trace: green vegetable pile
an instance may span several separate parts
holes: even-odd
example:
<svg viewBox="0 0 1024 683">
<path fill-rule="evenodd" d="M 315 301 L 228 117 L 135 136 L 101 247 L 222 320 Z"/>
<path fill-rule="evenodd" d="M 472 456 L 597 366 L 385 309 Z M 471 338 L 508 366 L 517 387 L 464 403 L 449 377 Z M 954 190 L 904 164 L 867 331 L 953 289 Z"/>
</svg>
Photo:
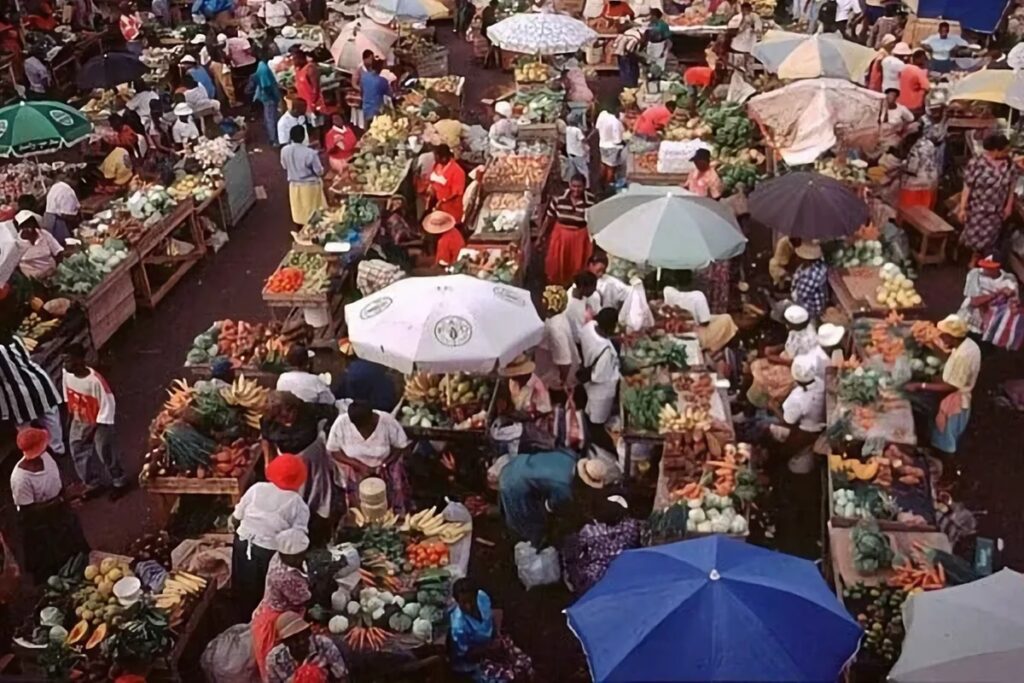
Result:
<svg viewBox="0 0 1024 683">
<path fill-rule="evenodd" d="M 908 595 L 902 590 L 882 585 L 869 587 L 861 581 L 843 589 L 844 601 L 852 610 L 864 601 L 868 601 L 862 610 L 854 616 L 865 632 L 861 652 L 875 657 L 889 664 L 895 661 L 899 656 L 905 633 L 902 618 L 902 606 Z"/>
<path fill-rule="evenodd" d="M 196 429 L 184 422 L 177 422 L 167 426 L 163 433 L 162 438 L 170 463 L 179 471 L 189 471 L 200 467 L 210 467 L 210 455 L 218 448 L 215 441 L 197 431 Z"/>
<path fill-rule="evenodd" d="M 863 574 L 873 574 L 891 566 L 894 555 L 888 536 L 880 532 L 876 522 L 867 520 L 861 520 L 851 533 L 853 563 L 856 570 Z"/>
<path fill-rule="evenodd" d="M 92 245 L 85 251 L 76 252 L 61 261 L 54 277 L 54 284 L 62 294 L 87 295 L 100 284 L 107 275 L 128 257 L 128 249 L 123 241 L 111 238 L 106 240 L 102 246 L 97 244 Z"/>
<path fill-rule="evenodd" d="M 847 372 L 839 378 L 837 397 L 842 401 L 863 406 L 874 405 L 879 399 L 886 380 L 886 376 L 876 370 L 859 367 L 854 370 Z"/>
<path fill-rule="evenodd" d="M 631 429 L 644 432 L 656 432 L 658 428 L 660 411 L 665 404 L 677 402 L 675 390 L 670 386 L 660 385 L 645 387 L 628 387 L 623 393 L 622 403 L 628 423 Z"/>
<path fill-rule="evenodd" d="M 527 92 L 519 92 L 515 95 L 514 102 L 523 106 L 523 116 L 531 123 L 552 123 L 558 120 L 561 115 L 565 97 L 564 93 L 546 88 L 537 88 Z"/>
<path fill-rule="evenodd" d="M 749 147 L 754 140 L 755 130 L 755 125 L 746 114 L 742 104 L 728 103 L 715 104 L 705 103 L 700 112 L 702 120 L 712 128 L 714 141 L 720 154 L 732 153 Z"/>
<path fill-rule="evenodd" d="M 398 530 L 394 528 L 371 525 L 364 529 L 359 546 L 361 553 L 373 555 L 375 550 L 384 555 L 388 560 L 401 566 L 405 560 L 405 544 Z"/>
<path fill-rule="evenodd" d="M 733 194 L 739 185 L 743 186 L 744 192 L 749 194 L 754 188 L 760 177 L 757 167 L 753 164 L 748 162 L 730 163 L 721 164 L 717 170 L 722 182 L 724 196 L 729 196 Z"/>
<path fill-rule="evenodd" d="M 657 338 L 643 337 L 624 350 L 623 361 L 624 370 L 628 372 L 654 366 L 667 366 L 675 370 L 685 370 L 689 368 L 687 357 L 686 348 L 681 340 L 669 336 Z"/>
</svg>

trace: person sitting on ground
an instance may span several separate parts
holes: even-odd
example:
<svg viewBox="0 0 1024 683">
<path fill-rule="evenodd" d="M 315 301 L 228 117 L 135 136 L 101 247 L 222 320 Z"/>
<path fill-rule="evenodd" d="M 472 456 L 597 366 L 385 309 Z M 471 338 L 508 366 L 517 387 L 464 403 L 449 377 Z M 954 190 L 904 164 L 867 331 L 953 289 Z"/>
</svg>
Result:
<svg viewBox="0 0 1024 683">
<path fill-rule="evenodd" d="M 552 405 L 550 395 L 546 386 L 535 372 L 536 364 L 526 354 L 522 354 L 507 365 L 498 370 L 500 379 L 496 404 L 497 415 L 502 418 L 505 425 L 517 422 L 523 424 L 523 439 L 533 443 L 546 444 L 545 450 L 553 447 Z"/>
<path fill-rule="evenodd" d="M 509 683 L 532 680 L 533 674 L 531 659 L 511 641 L 508 636 L 500 633 L 500 615 L 492 609 L 490 597 L 469 579 L 463 578 L 456 581 L 453 586 L 453 595 L 455 603 L 450 615 L 449 637 L 452 668 L 455 672 L 475 681 L 486 681 L 496 683 Z"/>
<path fill-rule="evenodd" d="M 309 579 L 303 567 L 310 542 L 309 538 L 301 529 L 286 529 L 278 534 L 275 539 L 276 554 L 272 557 L 267 569 L 263 598 L 252 615 L 251 630 L 253 657 L 262 678 L 267 679 L 268 655 L 280 642 L 275 626 L 281 615 L 287 613 L 303 613 L 312 596 Z"/>
<path fill-rule="evenodd" d="M 348 668 L 340 651 L 328 636 L 312 634 L 309 623 L 293 610 L 278 615 L 275 626 L 278 643 L 266 657 L 266 683 L 345 683 L 348 679 Z"/>
<path fill-rule="evenodd" d="M 21 210 L 16 215 L 14 221 L 23 250 L 19 262 L 19 268 L 24 276 L 38 280 L 46 280 L 55 272 L 63 252 L 63 248 L 53 235 L 40 227 L 42 218 L 30 210 Z"/>
<path fill-rule="evenodd" d="M 958 314 L 966 321 L 971 332 L 998 347 L 1013 350 L 1019 349 L 1024 337 L 1017 329 L 1020 308 L 1019 287 L 1016 277 L 1003 269 L 998 261 L 991 256 L 978 261 L 975 267 L 967 273 L 964 290 L 964 299 Z"/>
<path fill-rule="evenodd" d="M 795 248 L 794 252 L 801 262 L 794 273 L 792 281 L 791 294 L 792 301 L 805 309 L 813 319 L 819 320 L 827 307 L 829 298 L 828 279 L 828 267 L 823 257 L 821 247 L 815 242 L 804 242 Z"/>
<path fill-rule="evenodd" d="M 739 330 L 730 314 L 711 314 L 707 299 L 703 292 L 696 289 L 682 291 L 673 287 L 664 287 L 663 298 L 665 304 L 680 308 L 688 312 L 697 325 L 697 336 L 703 350 L 713 357 L 726 347 Z"/>
<path fill-rule="evenodd" d="M 132 152 L 126 143 L 117 143 L 110 151 L 101 163 L 99 167 L 103 180 L 99 189 L 103 191 L 117 193 L 130 183 L 135 174 L 133 169 Z"/>
<path fill-rule="evenodd" d="M 308 403 L 333 405 L 336 400 L 328 385 L 318 376 L 311 372 L 312 362 L 310 353 L 306 346 L 301 344 L 296 344 L 290 348 L 284 360 L 289 369 L 280 374 L 275 387 L 277 391 L 285 391 Z"/>
<path fill-rule="evenodd" d="M 608 498 L 604 504 L 597 503 L 580 531 L 567 537 L 561 548 L 566 583 L 575 595 L 582 595 L 601 579 L 614 559 L 627 550 L 641 547 L 642 522 L 628 515 L 628 507 L 624 498 L 616 495 Z"/>
</svg>

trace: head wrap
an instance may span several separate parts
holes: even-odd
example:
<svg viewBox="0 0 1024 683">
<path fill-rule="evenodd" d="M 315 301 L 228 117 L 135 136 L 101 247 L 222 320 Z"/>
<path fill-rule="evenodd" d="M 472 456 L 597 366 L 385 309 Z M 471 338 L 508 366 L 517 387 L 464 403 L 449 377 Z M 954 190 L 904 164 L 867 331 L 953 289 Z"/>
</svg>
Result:
<svg viewBox="0 0 1024 683">
<path fill-rule="evenodd" d="M 557 285 L 548 285 L 542 292 L 543 301 L 547 309 L 553 314 L 558 314 L 565 310 L 568 302 L 568 296 L 565 288 Z"/>
<path fill-rule="evenodd" d="M 301 529 L 297 528 L 289 528 L 277 534 L 274 541 L 277 551 L 286 555 L 295 555 L 303 552 L 307 550 L 309 546 L 309 539 L 307 533 Z"/>
<path fill-rule="evenodd" d="M 307 468 L 305 462 L 297 456 L 289 454 L 282 454 L 273 460 L 266 468 L 266 475 L 268 480 L 282 490 L 297 491 L 303 487 L 307 477 Z"/>
</svg>

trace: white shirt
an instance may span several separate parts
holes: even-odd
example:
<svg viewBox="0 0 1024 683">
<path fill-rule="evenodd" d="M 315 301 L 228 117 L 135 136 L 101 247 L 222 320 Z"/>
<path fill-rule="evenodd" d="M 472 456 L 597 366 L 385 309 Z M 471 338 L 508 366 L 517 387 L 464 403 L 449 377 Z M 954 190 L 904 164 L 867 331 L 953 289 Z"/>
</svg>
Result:
<svg viewBox="0 0 1024 683">
<path fill-rule="evenodd" d="M 28 277 L 43 279 L 51 275 L 56 267 L 55 257 L 62 252 L 63 248 L 57 240 L 50 232 L 41 228 L 37 233 L 37 238 L 34 244 L 23 239 L 19 236 L 15 238 L 23 250 L 19 262 L 19 269 Z"/>
<path fill-rule="evenodd" d="M 193 140 L 199 138 L 199 131 L 195 124 L 190 121 L 182 122 L 179 118 L 173 125 L 171 131 L 173 141 L 177 144 L 182 144 L 187 141 Z"/>
<path fill-rule="evenodd" d="M 595 125 L 598 132 L 600 147 L 611 148 L 617 147 L 622 145 L 623 125 L 615 115 L 607 111 L 602 111 L 598 116 Z"/>
<path fill-rule="evenodd" d="M 126 102 L 126 107 L 139 115 L 140 119 L 144 125 L 148 126 L 150 122 L 150 106 L 153 100 L 158 100 L 159 96 L 154 92 L 145 90 L 135 94 L 133 97 Z"/>
<path fill-rule="evenodd" d="M 837 22 L 846 21 L 856 12 L 859 7 L 857 0 L 837 0 L 836 20 Z"/>
<path fill-rule="evenodd" d="M 73 189 L 66 183 L 62 181 L 58 181 L 51 186 L 46 196 L 46 202 L 45 213 L 64 216 L 72 216 L 78 213 L 80 209 L 79 201 Z"/>
<path fill-rule="evenodd" d="M 784 421 L 792 425 L 797 425 L 800 430 L 806 432 L 818 432 L 825 428 L 825 395 L 824 382 L 820 379 L 816 378 L 813 382 L 805 387 L 797 385 L 790 393 L 782 405 Z"/>
<path fill-rule="evenodd" d="M 630 292 L 630 286 L 615 277 L 606 274 L 601 276 L 598 280 L 596 293 L 599 295 L 599 303 L 600 307 L 606 307 L 619 308 L 624 302 Z"/>
<path fill-rule="evenodd" d="M 558 370 L 559 366 L 569 366 L 569 380 L 580 364 L 580 356 L 569 321 L 564 311 L 547 319 L 544 323 L 544 335 L 535 353 L 536 374 L 550 390 L 561 390 L 565 388 Z"/>
<path fill-rule="evenodd" d="M 291 143 L 291 129 L 297 125 L 308 126 L 309 122 L 305 114 L 299 117 L 294 116 L 290 111 L 286 111 L 279 119 L 277 125 L 277 131 L 279 144 L 284 145 Z M 308 141 L 308 130 L 307 132 L 304 141 Z"/>
<path fill-rule="evenodd" d="M 589 151 L 585 142 L 585 135 L 580 128 L 573 126 L 567 126 L 566 131 L 566 153 L 570 156 L 589 158 Z"/>
<path fill-rule="evenodd" d="M 257 482 L 248 489 L 235 508 L 233 515 L 239 522 L 237 533 L 240 540 L 249 541 L 263 549 L 276 550 L 276 537 L 280 532 L 294 528 L 307 532 L 310 514 L 308 506 L 299 493 L 280 489 L 271 482 Z"/>
<path fill-rule="evenodd" d="M 265 1 L 257 12 L 257 16 L 265 21 L 268 27 L 275 28 L 283 27 L 288 21 L 291 11 L 286 2 L 279 0 L 276 2 Z"/>
<path fill-rule="evenodd" d="M 831 358 L 820 345 L 816 345 L 810 352 L 803 354 L 804 357 L 810 357 L 815 365 L 815 376 L 824 382 L 827 369 L 831 364 Z"/>
<path fill-rule="evenodd" d="M 798 356 L 813 351 L 814 348 L 818 346 L 816 329 L 814 325 L 810 324 L 799 330 L 791 330 L 788 335 L 784 347 L 787 354 L 790 359 L 794 359 Z"/>
<path fill-rule="evenodd" d="M 209 107 L 212 101 L 203 85 L 198 83 L 196 87 L 184 91 L 184 101 L 195 111 L 203 110 Z"/>
<path fill-rule="evenodd" d="M 279 376 L 276 386 L 276 391 L 287 391 L 306 403 L 321 404 L 334 404 L 336 399 L 327 384 L 319 376 L 303 371 L 286 371 Z"/>
<path fill-rule="evenodd" d="M 883 93 L 889 89 L 899 89 L 899 77 L 906 64 L 896 56 L 888 55 L 881 61 L 882 77 L 882 87 Z"/>
<path fill-rule="evenodd" d="M 585 412 L 591 421 L 597 424 L 604 424 L 611 416 L 615 396 L 620 378 L 619 359 L 611 340 L 598 335 L 595 320 L 586 324 L 582 332 L 582 363 L 591 369 L 591 381 L 587 382 L 584 387 L 588 401 Z"/>
<path fill-rule="evenodd" d="M 588 309 L 587 300 L 576 298 L 570 295 L 568 301 L 566 309 L 563 314 L 566 316 L 572 331 L 574 342 L 580 345 L 582 329 L 588 318 Z"/>
<path fill-rule="evenodd" d="M 16 465 L 12 472 L 10 482 L 13 502 L 18 507 L 52 500 L 60 493 L 62 486 L 59 470 L 57 465 L 49 453 L 43 453 L 40 457 L 44 465 L 42 470 L 38 472 L 29 471 Z"/>
<path fill-rule="evenodd" d="M 710 309 L 705 295 L 699 291 L 681 291 L 673 287 L 666 287 L 663 293 L 664 303 L 688 311 L 698 324 L 708 324 L 711 319 Z"/>
<path fill-rule="evenodd" d="M 104 377 L 94 370 L 90 370 L 89 374 L 85 377 L 79 377 L 64 370 L 62 374 L 63 395 L 69 411 L 73 419 L 86 423 L 90 421 L 91 413 L 95 410 L 95 424 L 113 425 L 116 411 L 116 400 Z"/>
<path fill-rule="evenodd" d="M 968 42 L 958 35 L 949 34 L 945 39 L 941 38 L 939 34 L 934 34 L 921 41 L 921 45 L 927 46 L 931 51 L 933 59 L 943 61 L 951 59 L 951 53 L 955 48 L 968 46 Z"/>
<path fill-rule="evenodd" d="M 30 90 L 37 93 L 45 93 L 51 82 L 51 76 L 49 71 L 43 62 L 37 56 L 29 56 L 23 63 L 23 68 L 28 81 Z"/>
<path fill-rule="evenodd" d="M 342 412 L 335 421 L 330 430 L 326 446 L 329 452 L 343 452 L 345 456 L 359 461 L 372 468 L 380 467 L 393 450 L 407 447 L 410 442 L 403 428 L 395 418 L 387 413 L 374 410 L 379 422 L 369 438 L 364 438 L 346 412 Z"/>
<path fill-rule="evenodd" d="M 897 103 L 896 107 L 891 109 L 886 108 L 886 119 L 888 124 L 901 127 L 914 121 L 914 116 L 906 106 Z"/>
<path fill-rule="evenodd" d="M 749 53 L 753 47 L 757 42 L 762 29 L 762 22 L 759 16 L 752 12 L 745 17 L 742 13 L 735 14 L 727 23 L 727 28 L 738 30 L 737 35 L 732 39 L 731 48 L 734 52 L 743 53 Z"/>
</svg>

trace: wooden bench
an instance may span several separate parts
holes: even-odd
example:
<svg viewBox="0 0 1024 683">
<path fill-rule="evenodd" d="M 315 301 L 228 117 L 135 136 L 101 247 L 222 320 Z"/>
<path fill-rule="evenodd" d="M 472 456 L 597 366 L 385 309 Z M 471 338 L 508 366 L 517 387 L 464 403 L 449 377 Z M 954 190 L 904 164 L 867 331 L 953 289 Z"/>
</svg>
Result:
<svg viewBox="0 0 1024 683">
<path fill-rule="evenodd" d="M 912 254 L 918 265 L 941 264 L 946 261 L 946 248 L 949 237 L 955 233 L 952 226 L 928 208 L 922 205 L 899 209 L 897 220 L 899 225 L 912 227 L 920 237 L 919 247 Z"/>
</svg>

